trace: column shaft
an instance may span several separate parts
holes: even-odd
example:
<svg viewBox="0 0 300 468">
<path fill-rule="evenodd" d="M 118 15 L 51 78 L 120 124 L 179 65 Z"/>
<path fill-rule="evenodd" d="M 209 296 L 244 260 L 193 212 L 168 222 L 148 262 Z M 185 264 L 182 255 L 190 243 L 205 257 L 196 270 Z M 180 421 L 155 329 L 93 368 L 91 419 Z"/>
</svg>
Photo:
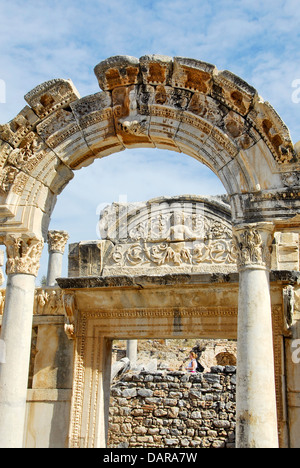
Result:
<svg viewBox="0 0 300 468">
<path fill-rule="evenodd" d="M 8 275 L 6 293 L 5 306 L 1 331 L 1 338 L 4 342 L 6 351 L 5 358 L 5 363 L 0 364 L 0 448 L 21 448 L 23 443 L 23 439 L 26 405 L 29 366 L 31 343 L 33 307 L 35 286 L 35 276 L 24 274 L 14 274 Z"/>
<path fill-rule="evenodd" d="M 39 262 L 43 247 L 42 239 L 6 235 L 5 242 L 7 250 L 7 261 L 6 265 L 7 281 L 5 304 L 1 332 L 1 340 L 3 340 L 6 353 L 4 362 L 0 364 L 0 448 L 22 448 L 23 442 L 28 378 L 31 344 L 33 309 L 35 286 L 35 280 L 39 266 Z"/>
<path fill-rule="evenodd" d="M 238 340 L 237 359 L 237 419 L 236 442 L 238 448 L 278 448 L 278 433 L 276 399 L 272 320 L 269 274 L 271 259 L 270 252 L 273 236 L 273 225 L 269 223 L 258 223 L 254 225 L 246 225 L 234 228 L 234 237 L 237 248 L 238 258 L 239 280 Z"/>
<path fill-rule="evenodd" d="M 126 355 L 127 357 L 130 361 L 130 368 L 132 369 L 136 367 L 137 359 L 137 349 L 138 341 L 136 340 L 127 340 L 127 348 Z"/>
<path fill-rule="evenodd" d="M 275 387 L 272 326 L 269 281 L 269 273 L 264 270 L 250 270 L 240 272 L 239 312 L 238 319 L 238 335 L 237 388 L 237 428 L 236 439 L 238 448 L 278 448 L 278 436 Z"/>
<path fill-rule="evenodd" d="M 56 285 L 57 284 L 56 279 L 60 277 L 62 272 L 63 253 L 57 251 L 56 251 L 49 252 L 48 270 L 47 275 L 47 286 L 52 287 Z"/>
</svg>

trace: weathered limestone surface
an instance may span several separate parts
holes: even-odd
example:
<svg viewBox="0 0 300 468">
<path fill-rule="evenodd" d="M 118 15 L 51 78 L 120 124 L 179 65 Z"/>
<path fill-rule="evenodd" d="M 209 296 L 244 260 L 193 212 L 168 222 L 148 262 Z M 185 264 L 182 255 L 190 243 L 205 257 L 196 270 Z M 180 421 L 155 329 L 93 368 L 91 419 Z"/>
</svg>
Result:
<svg viewBox="0 0 300 468">
<path fill-rule="evenodd" d="M 205 274 L 206 280 L 202 285 L 203 291 L 199 296 L 199 286 L 192 277 L 187 277 L 183 282 L 183 275 L 154 278 L 138 277 L 130 282 L 121 278 L 113 277 L 96 282 L 95 278 L 60 280 L 61 285 L 70 282 L 71 287 L 79 288 L 75 303 L 79 310 L 85 310 L 88 304 L 91 308 L 86 313 L 98 321 L 99 327 L 106 334 L 124 338 L 129 336 L 128 330 L 137 330 L 131 334 L 132 338 L 140 337 L 141 321 L 149 324 L 148 330 L 143 326 L 144 333 L 142 337 L 157 338 L 159 328 L 161 337 L 173 330 L 167 337 L 198 337 L 204 336 L 236 338 L 238 289 L 237 282 L 237 275 L 227 275 L 226 281 L 220 283 L 211 275 Z M 31 359 L 30 384 L 27 397 L 26 447 L 63 447 L 68 445 L 68 430 L 71 401 L 73 349 L 73 342 L 68 340 L 64 332 L 64 306 L 61 291 L 56 288 L 39 288 L 36 292 L 33 325 L 33 335 Z M 286 327 L 281 305 L 283 284 L 294 284 L 295 298 L 298 298 L 297 276 L 275 273 L 271 274 L 271 290 L 275 354 L 277 404 L 281 446 L 286 446 L 285 432 L 284 428 L 286 424 L 285 391 L 282 385 L 284 378 L 284 365 L 282 361 L 282 336 L 290 336 Z M 293 446 L 297 446 L 298 416 L 297 397 L 299 390 L 297 382 L 297 368 L 292 361 L 292 354 L 287 353 L 289 381 L 289 421 Z M 292 318 L 293 328 L 293 337 L 285 338 L 292 351 L 292 342 L 297 336 L 298 299 L 296 301 Z M 83 368 L 77 365 L 75 375 L 75 388 L 82 389 Z M 95 350 L 83 337 L 79 339 L 85 350 L 83 356 L 90 352 L 94 355 Z M 162 301 L 168 299 L 173 301 L 174 309 L 170 302 L 167 308 L 162 309 Z M 143 307 L 150 302 L 156 309 L 147 310 Z M 193 327 L 189 326 L 191 317 L 197 313 Z M 124 304 L 131 304 L 134 309 L 124 309 Z M 161 327 L 166 318 L 170 326 Z M 89 389 L 92 376 L 89 374 L 87 384 Z M 82 336 L 80 327 L 76 332 L 78 336 Z M 90 289 L 88 295 L 86 288 L 89 282 Z M 126 327 L 124 334 L 120 323 Z M 179 303 L 181 314 L 177 315 Z M 157 328 L 153 321 L 157 319 Z M 114 300 L 112 304 L 112 290 Z M 198 303 L 202 308 L 198 310 Z"/>
</svg>

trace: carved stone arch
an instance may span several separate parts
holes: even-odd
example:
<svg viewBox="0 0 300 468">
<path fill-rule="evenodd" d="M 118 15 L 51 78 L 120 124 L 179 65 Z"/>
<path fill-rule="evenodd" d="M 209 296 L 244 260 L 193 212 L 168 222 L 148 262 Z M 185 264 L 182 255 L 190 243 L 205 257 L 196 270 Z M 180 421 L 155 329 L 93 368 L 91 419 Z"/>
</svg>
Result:
<svg viewBox="0 0 300 468">
<path fill-rule="evenodd" d="M 262 221 L 270 221 L 282 227 L 286 222 L 298 225 L 300 190 L 300 167 L 298 157 L 287 128 L 271 105 L 263 100 L 254 88 L 228 71 L 219 71 L 211 64 L 187 58 L 149 55 L 139 58 L 119 56 L 105 60 L 94 68 L 102 92 L 81 99 L 71 80 L 55 79 L 40 85 L 24 97 L 28 105 L 10 122 L 0 127 L 0 203 L 1 231 L 31 234 L 45 237 L 56 198 L 73 176 L 73 171 L 88 165 L 96 159 L 129 148 L 139 147 L 162 148 L 190 155 L 206 165 L 218 176 L 224 185 L 231 201 L 233 222 L 238 224 Z"/>
</svg>

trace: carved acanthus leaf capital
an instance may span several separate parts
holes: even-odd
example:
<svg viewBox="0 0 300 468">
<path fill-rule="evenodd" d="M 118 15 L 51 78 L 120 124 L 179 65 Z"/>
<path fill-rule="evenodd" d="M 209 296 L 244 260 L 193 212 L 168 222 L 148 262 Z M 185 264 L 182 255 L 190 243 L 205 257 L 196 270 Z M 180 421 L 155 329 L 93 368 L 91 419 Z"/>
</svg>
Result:
<svg viewBox="0 0 300 468">
<path fill-rule="evenodd" d="M 257 269 L 257 268 L 270 270 L 271 266 L 271 249 L 274 231 L 274 226 L 270 223 L 259 223 L 253 224 L 233 227 L 233 237 L 237 250 L 237 262 L 238 270 L 253 268 Z"/>
<path fill-rule="evenodd" d="M 51 230 L 52 231 L 48 231 L 48 240 L 47 238 L 49 254 L 51 252 L 57 252 L 64 253 L 65 247 L 69 238 L 69 234 L 65 231 Z"/>
<path fill-rule="evenodd" d="M 38 272 L 40 259 L 42 252 L 44 243 L 42 239 L 32 238 L 27 238 L 15 235 L 7 235 L 3 241 L 6 247 L 7 252 L 6 273 L 9 274 L 28 274 L 37 276 Z"/>
</svg>

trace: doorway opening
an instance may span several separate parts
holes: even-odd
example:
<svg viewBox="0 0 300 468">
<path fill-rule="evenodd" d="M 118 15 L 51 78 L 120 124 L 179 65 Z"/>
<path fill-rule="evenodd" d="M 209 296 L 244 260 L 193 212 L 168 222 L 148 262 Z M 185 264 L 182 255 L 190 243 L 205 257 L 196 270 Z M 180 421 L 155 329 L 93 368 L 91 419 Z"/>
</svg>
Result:
<svg viewBox="0 0 300 468">
<path fill-rule="evenodd" d="M 119 370 L 112 381 L 109 415 L 108 448 L 235 448 L 235 418 L 236 408 L 235 401 L 236 367 L 232 365 L 218 365 L 219 354 L 230 355 L 232 360 L 236 357 L 236 341 L 221 339 L 181 339 L 155 340 L 138 340 L 138 353 L 135 368 L 131 369 L 126 359 L 126 341 L 114 340 L 113 345 L 113 363 L 112 367 Z M 190 373 L 185 370 L 192 350 L 196 352 L 198 360 L 203 367 L 202 372 Z M 119 366 L 123 360 L 124 366 Z"/>
</svg>

